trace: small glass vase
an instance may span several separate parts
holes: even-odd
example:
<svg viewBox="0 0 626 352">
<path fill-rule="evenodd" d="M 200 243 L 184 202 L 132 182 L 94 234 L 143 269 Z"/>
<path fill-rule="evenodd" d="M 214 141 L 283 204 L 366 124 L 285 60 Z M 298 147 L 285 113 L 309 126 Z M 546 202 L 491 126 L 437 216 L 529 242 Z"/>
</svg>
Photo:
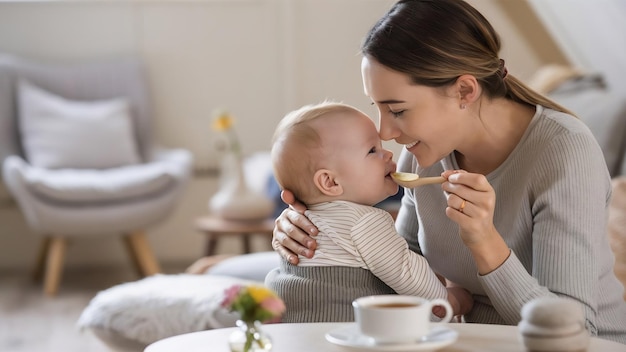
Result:
<svg viewBox="0 0 626 352">
<path fill-rule="evenodd" d="M 250 322 L 246 322 L 242 320 L 237 320 L 236 324 L 238 328 L 229 336 L 229 344 L 231 352 L 254 352 L 271 351 L 272 347 L 272 342 L 270 337 L 262 329 L 262 324 L 258 321 Z"/>
<path fill-rule="evenodd" d="M 208 206 L 211 212 L 225 219 L 230 220 L 256 221 L 266 219 L 271 216 L 275 208 L 275 204 L 268 196 L 249 187 L 245 179 L 243 163 L 241 156 L 235 153 L 228 153 L 223 157 L 220 181 L 220 189 L 210 198 Z"/>
</svg>

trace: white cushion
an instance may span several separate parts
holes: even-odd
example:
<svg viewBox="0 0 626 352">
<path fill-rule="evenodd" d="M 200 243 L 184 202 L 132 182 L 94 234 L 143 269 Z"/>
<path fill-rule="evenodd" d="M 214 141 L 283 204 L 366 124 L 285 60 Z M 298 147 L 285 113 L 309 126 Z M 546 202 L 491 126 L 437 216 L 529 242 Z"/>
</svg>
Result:
<svg viewBox="0 0 626 352">
<path fill-rule="evenodd" d="M 32 165 L 47 168 L 107 168 L 133 164 L 140 162 L 129 112 L 128 102 L 123 99 L 103 101 L 82 102 L 68 100 L 45 91 L 21 79 L 18 83 L 18 100 L 19 126 L 22 137 L 24 151 L 28 160 Z"/>
<path fill-rule="evenodd" d="M 211 275 L 234 277 L 263 282 L 267 274 L 273 269 L 280 266 L 280 255 L 274 251 L 265 251 L 234 256 L 219 262 L 208 269 L 205 273 Z"/>
<path fill-rule="evenodd" d="M 177 176 L 168 163 L 155 162 L 150 164 L 141 164 L 103 170 L 94 170 L 64 169 L 54 170 L 34 167 L 30 167 L 25 174 L 25 178 L 33 192 L 50 200 L 66 202 L 96 202 L 119 201 L 140 197 L 145 197 L 162 192 L 165 188 L 172 187 L 177 181 Z"/>
<path fill-rule="evenodd" d="M 107 344 L 115 349 L 142 351 L 146 345 L 171 336 L 215 328 L 212 324 L 215 319 L 223 326 L 234 326 L 235 314 L 226 314 L 224 309 L 220 307 L 226 289 L 236 284 L 246 285 L 258 282 L 224 276 L 178 274 L 180 275 L 157 275 L 134 282 L 124 283 L 100 292 L 94 297 L 82 313 L 77 323 L 80 329 L 90 329 Z"/>
</svg>

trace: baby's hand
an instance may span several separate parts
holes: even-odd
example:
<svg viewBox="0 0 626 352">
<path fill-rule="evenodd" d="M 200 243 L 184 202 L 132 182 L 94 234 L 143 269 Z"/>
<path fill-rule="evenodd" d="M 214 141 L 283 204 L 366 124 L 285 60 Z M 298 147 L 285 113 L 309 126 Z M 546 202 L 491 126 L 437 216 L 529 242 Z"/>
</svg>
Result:
<svg viewBox="0 0 626 352">
<path fill-rule="evenodd" d="M 461 287 L 453 287 L 447 287 L 448 295 L 448 300 L 453 309 L 453 316 L 459 316 L 463 315 L 467 313 L 472 309 L 473 305 L 473 300 L 472 296 L 469 291 Z M 439 314 L 433 310 L 433 313 L 438 316 L 441 317 L 445 315 L 445 311 L 440 307 L 437 308 L 441 308 L 441 312 Z"/>
</svg>

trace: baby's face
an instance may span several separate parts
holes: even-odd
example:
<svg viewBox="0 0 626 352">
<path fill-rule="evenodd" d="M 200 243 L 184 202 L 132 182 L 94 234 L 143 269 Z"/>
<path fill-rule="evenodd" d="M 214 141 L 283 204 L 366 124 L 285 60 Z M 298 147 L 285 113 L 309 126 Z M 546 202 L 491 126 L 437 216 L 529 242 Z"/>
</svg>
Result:
<svg viewBox="0 0 626 352">
<path fill-rule="evenodd" d="M 325 168 L 332 169 L 336 175 L 336 183 L 340 184 L 345 192 L 340 199 L 368 205 L 373 205 L 397 193 L 398 185 L 392 180 L 390 173 L 396 171 L 396 165 L 392 158 L 394 153 L 383 148 L 376 128 L 372 120 L 364 114 L 356 112 L 343 113 L 327 118 L 321 126 L 319 132 L 322 137 L 323 155 L 326 159 L 327 164 Z"/>
</svg>

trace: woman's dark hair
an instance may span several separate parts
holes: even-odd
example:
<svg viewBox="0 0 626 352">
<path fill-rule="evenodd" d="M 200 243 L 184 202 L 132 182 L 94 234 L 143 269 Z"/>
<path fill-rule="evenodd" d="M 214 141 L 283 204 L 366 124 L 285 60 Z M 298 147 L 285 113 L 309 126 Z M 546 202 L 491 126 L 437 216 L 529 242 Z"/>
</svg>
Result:
<svg viewBox="0 0 626 352">
<path fill-rule="evenodd" d="M 491 25 L 483 15 L 463 0 L 400 0 L 375 24 L 366 36 L 361 48 L 363 54 L 396 71 L 407 74 L 415 84 L 433 87 L 444 87 L 455 82 L 458 77 L 464 74 L 474 75 L 489 98 L 505 97 L 517 102 L 534 106 L 538 104 L 561 112 L 572 113 L 565 108 L 531 89 L 518 79 L 507 72 L 504 62 L 499 56 L 501 45 L 499 36 Z"/>
</svg>

